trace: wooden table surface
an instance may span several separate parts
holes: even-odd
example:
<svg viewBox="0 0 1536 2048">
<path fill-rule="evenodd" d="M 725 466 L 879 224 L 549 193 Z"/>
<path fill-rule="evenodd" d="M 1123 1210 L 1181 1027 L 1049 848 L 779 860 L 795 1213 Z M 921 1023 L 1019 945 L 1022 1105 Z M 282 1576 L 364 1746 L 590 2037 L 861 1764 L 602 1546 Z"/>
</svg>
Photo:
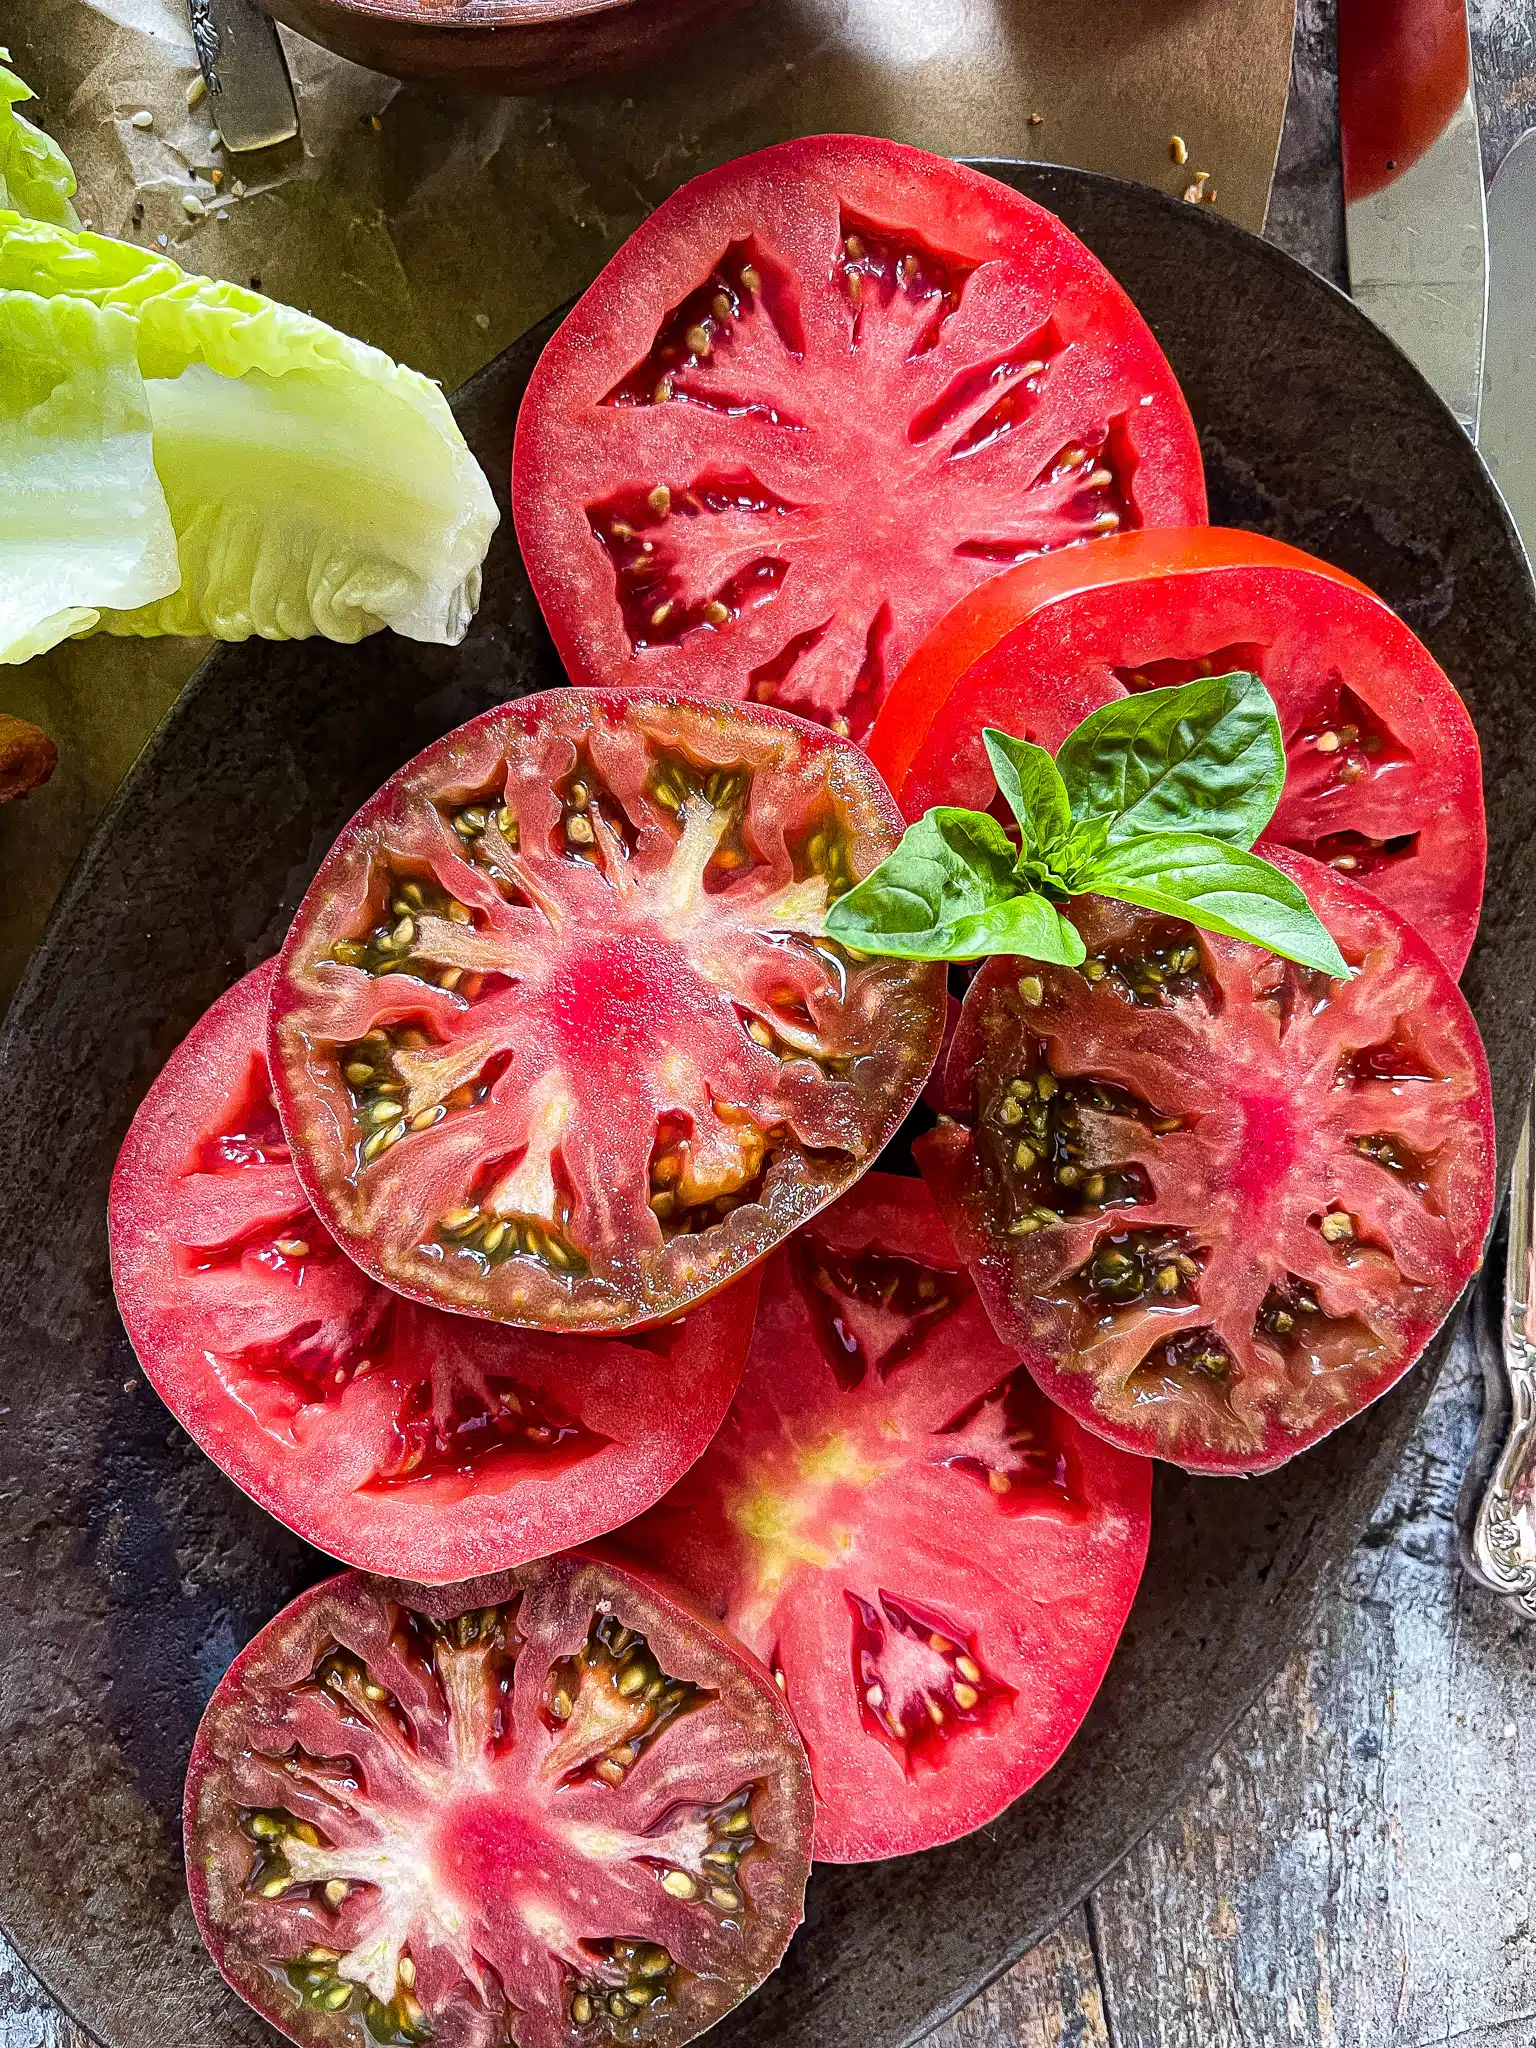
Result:
<svg viewBox="0 0 1536 2048">
<path fill-rule="evenodd" d="M 1280 1676 L 1228 1737 L 1197 1793 L 1175 1810 L 1046 1942 L 933 2036 L 927 2048 L 1450 2048 L 1536 2048 L 1536 1720 L 1523 1704 L 1536 1656 L 1536 1631 L 1468 1583 L 1456 1565 L 1454 1508 L 1481 1398 L 1470 1348 L 1458 1342 L 1393 1486 L 1343 1577 Z M 1269 223 L 1271 237 L 1343 283 L 1343 244 L 1334 114 L 1332 0 L 1300 0 L 1292 99 Z M 1470 0 L 1488 174 L 1536 114 L 1536 0 Z M 0 1938 L 0 2048 L 92 2048 L 87 2035 L 64 2018 Z"/>
</svg>

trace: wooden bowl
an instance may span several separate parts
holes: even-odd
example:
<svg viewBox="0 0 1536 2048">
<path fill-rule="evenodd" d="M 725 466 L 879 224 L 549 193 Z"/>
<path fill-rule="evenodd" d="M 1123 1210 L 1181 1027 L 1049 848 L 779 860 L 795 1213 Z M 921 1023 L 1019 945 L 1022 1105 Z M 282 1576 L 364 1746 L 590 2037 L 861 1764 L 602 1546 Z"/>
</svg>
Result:
<svg viewBox="0 0 1536 2048">
<path fill-rule="evenodd" d="M 422 78 L 473 90 L 504 93 L 532 92 L 647 62 L 678 41 L 692 27 L 712 26 L 752 0 L 262 0 L 274 18 L 347 59 L 401 78 Z"/>
</svg>

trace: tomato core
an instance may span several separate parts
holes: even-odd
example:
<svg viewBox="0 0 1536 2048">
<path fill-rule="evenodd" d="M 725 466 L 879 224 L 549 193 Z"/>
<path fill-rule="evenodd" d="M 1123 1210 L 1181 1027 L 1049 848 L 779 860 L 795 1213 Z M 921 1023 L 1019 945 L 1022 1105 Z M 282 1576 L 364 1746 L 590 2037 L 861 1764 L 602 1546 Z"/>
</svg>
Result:
<svg viewBox="0 0 1536 2048">
<path fill-rule="evenodd" d="M 438 1884 L 475 1908 L 521 1893 L 544 1877 L 551 1864 L 552 1841 L 549 1832 L 511 1802 L 483 1794 L 451 1802 L 434 1826 L 428 1860 Z"/>
<path fill-rule="evenodd" d="M 1280 1187 L 1294 1168 L 1301 1151 L 1292 1103 L 1277 1095 L 1245 1095 L 1239 1099 L 1243 1131 L 1236 1152 L 1236 1185 L 1245 1197 L 1262 1203 L 1266 1195 Z"/>
</svg>

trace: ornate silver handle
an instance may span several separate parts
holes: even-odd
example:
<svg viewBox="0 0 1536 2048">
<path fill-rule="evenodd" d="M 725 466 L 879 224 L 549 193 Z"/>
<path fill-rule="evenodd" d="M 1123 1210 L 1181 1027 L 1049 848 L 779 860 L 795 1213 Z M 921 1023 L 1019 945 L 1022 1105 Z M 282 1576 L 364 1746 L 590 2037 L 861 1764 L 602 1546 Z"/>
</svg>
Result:
<svg viewBox="0 0 1536 2048">
<path fill-rule="evenodd" d="M 187 0 L 194 45 L 209 98 L 209 110 L 227 148 L 233 152 L 266 148 L 292 139 L 298 132 L 297 110 L 288 70 L 276 27 L 255 0 Z"/>
<path fill-rule="evenodd" d="M 1536 1213 L 1536 1189 L 1533 1185 L 1532 1111 L 1529 1106 L 1512 1171 L 1503 1310 L 1494 1328 L 1486 1315 L 1478 1332 L 1485 1377 L 1485 1418 L 1463 1496 L 1463 1560 L 1484 1585 L 1511 1600 L 1521 1612 L 1536 1619 L 1536 1254 L 1533 1250 L 1533 1217 Z"/>
</svg>

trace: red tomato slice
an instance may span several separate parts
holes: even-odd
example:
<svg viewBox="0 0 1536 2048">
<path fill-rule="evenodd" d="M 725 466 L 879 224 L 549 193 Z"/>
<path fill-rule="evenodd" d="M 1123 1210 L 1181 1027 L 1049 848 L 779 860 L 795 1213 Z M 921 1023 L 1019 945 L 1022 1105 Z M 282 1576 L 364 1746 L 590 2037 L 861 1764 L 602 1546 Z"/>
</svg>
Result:
<svg viewBox="0 0 1536 2048">
<path fill-rule="evenodd" d="M 801 1918 L 814 1811 L 804 1750 L 766 1672 L 658 1581 L 577 1552 L 438 1592 L 346 1573 L 300 1595 L 235 1660 L 208 1705 L 193 1749 L 185 1796 L 186 1866 L 196 1922 L 227 1982 L 302 2048 L 359 2048 L 430 2043 L 439 2048 L 568 2048 L 572 2042 L 678 2048 L 715 2022 L 774 1969 Z"/>
<path fill-rule="evenodd" d="M 773 1257 L 746 1377 L 721 1435 L 672 1495 L 620 1537 L 671 1569 L 775 1671 L 809 1751 L 817 1801 L 816 1856 L 847 1862 L 907 1853 L 958 1837 L 991 1819 L 1054 1764 L 1078 1727 L 1101 1680 L 1137 1590 L 1149 1540 L 1151 1463 L 1113 1450 L 1048 1403 L 994 1332 L 922 1183 L 874 1173 Z"/>
<path fill-rule="evenodd" d="M 108 1210 L 114 1282 L 126 1329 L 148 1377 L 193 1439 L 260 1505 L 320 1549 L 364 1568 L 440 1583 L 510 1566 L 602 1534 L 658 1498 L 702 1451 L 719 1426 L 739 1379 L 755 1315 L 756 1274 L 644 1338 L 566 1337 L 508 1330 L 414 1304 L 381 1287 L 343 1254 L 301 1190 L 271 1099 L 265 1048 L 272 964 L 246 977 L 213 1006 L 169 1061 L 141 1106 L 118 1160 Z"/>
<path fill-rule="evenodd" d="M 627 1328 L 675 1315 L 745 1270 L 867 1167 L 919 1093 L 939 1047 L 945 1011 L 944 969 L 849 955 L 822 934 L 827 905 L 896 846 L 901 816 L 860 750 L 800 720 L 758 706 L 705 706 L 657 694 L 558 690 L 498 708 L 427 748 L 359 812 L 319 870 L 282 952 L 273 996 L 272 1063 L 279 1105 L 304 1190 L 348 1253 L 376 1278 L 405 1295 L 502 1321 L 567 1330 Z"/>
<path fill-rule="evenodd" d="M 1412 632 L 1362 584 L 1319 560 L 1261 536 L 1219 529 L 1135 533 L 1016 568 L 974 593 L 943 621 L 900 677 L 869 740 L 870 752 L 910 820 L 943 803 L 986 809 L 995 793 L 980 734 L 989 724 L 1054 749 L 1088 712 L 1129 692 L 1244 667 L 1259 673 L 1277 702 L 1287 747 L 1288 783 L 1267 835 L 1364 882 L 1414 925 L 1457 975 L 1470 952 L 1482 900 L 1486 847 L 1480 756 L 1475 728 L 1455 688 Z"/>
<path fill-rule="evenodd" d="M 1244 944 L 1090 896 L 1071 906 L 1090 955 L 1080 971 L 999 959 L 988 963 L 970 988 L 946 1068 L 951 1114 L 914 1147 L 998 1328 L 1051 1398 L 1111 1442 L 1205 1472 L 1261 1472 L 1283 1463 L 1385 1392 L 1413 1364 L 1479 1263 L 1494 1198 L 1494 1141 L 1487 1067 L 1473 1018 L 1458 990 L 1420 938 L 1369 891 L 1286 849 L 1261 842 L 1261 851 L 1300 884 L 1357 975 L 1340 984 Z"/>
<path fill-rule="evenodd" d="M 862 738 L 894 676 L 930 627 L 963 593 L 1009 564 L 1119 526 L 1198 524 L 1207 511 L 1195 430 L 1172 372 L 1134 306 L 1094 256 L 1052 214 L 985 175 L 909 147 L 866 137 L 825 136 L 781 143 L 692 180 L 642 224 L 600 274 L 542 354 L 519 414 L 512 495 L 519 545 L 556 644 L 577 680 L 661 683 L 695 695 L 773 701 Z"/>
</svg>

